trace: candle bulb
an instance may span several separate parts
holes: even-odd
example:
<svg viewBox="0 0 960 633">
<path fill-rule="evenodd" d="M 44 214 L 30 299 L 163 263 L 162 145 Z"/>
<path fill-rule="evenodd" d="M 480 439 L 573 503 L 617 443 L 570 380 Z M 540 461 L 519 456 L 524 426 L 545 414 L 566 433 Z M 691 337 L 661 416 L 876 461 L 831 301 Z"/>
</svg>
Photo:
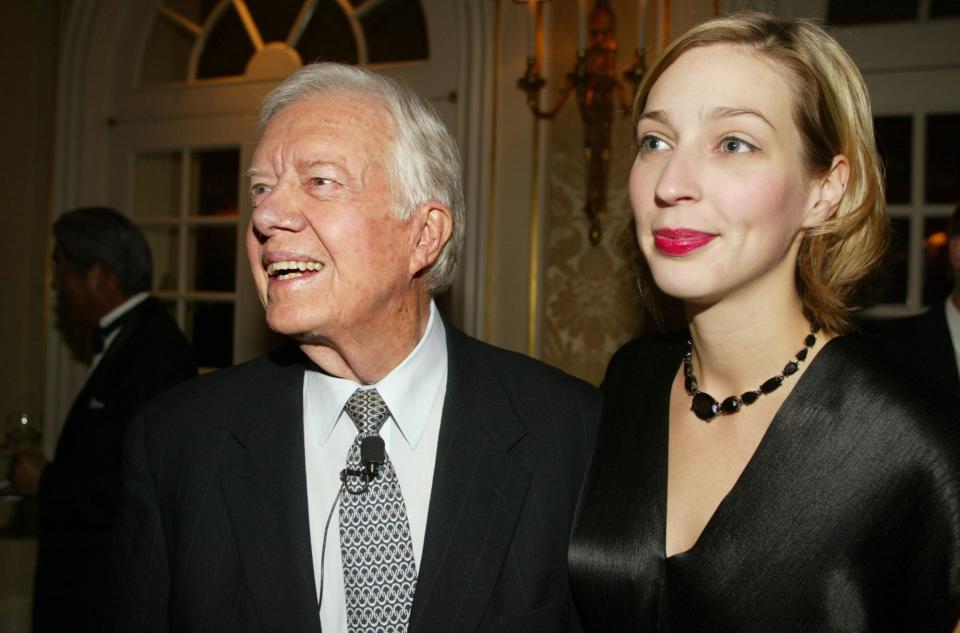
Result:
<svg viewBox="0 0 960 633">
<path fill-rule="evenodd" d="M 538 0 L 528 0 L 529 16 L 529 28 L 528 51 L 528 58 L 531 59 L 536 60 L 537 54 L 537 47 L 536 43 L 537 35 L 537 6 Z"/>
<path fill-rule="evenodd" d="M 645 0 L 638 0 L 638 20 L 637 43 L 637 49 L 641 54 L 645 48 L 645 19 L 646 15 Z"/>
<path fill-rule="evenodd" d="M 578 52 L 583 52 L 586 48 L 587 18 L 587 0 L 578 0 Z"/>
</svg>

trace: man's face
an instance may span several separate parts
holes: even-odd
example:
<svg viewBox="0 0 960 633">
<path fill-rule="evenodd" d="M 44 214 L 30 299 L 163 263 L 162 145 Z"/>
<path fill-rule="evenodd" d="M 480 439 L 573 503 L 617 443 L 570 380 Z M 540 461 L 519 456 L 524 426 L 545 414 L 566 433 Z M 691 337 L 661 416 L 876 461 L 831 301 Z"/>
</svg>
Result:
<svg viewBox="0 0 960 633">
<path fill-rule="evenodd" d="M 246 241 L 253 277 L 271 329 L 306 343 L 325 343 L 376 335 L 389 336 L 390 323 L 416 290 L 410 258 L 417 238 L 411 221 L 399 221 L 394 215 L 394 202 L 387 169 L 394 143 L 394 124 L 388 111 L 375 99 L 354 94 L 336 93 L 306 98 L 283 109 L 270 121 L 257 147 L 249 172 L 253 211 Z"/>
<path fill-rule="evenodd" d="M 93 270 L 88 270 L 86 274 L 80 273 L 75 266 L 68 261 L 62 248 L 58 244 L 53 251 L 53 270 L 52 287 L 56 294 L 56 311 L 58 322 L 62 325 L 68 324 L 91 329 L 97 325 L 98 318 L 91 281 Z"/>
</svg>

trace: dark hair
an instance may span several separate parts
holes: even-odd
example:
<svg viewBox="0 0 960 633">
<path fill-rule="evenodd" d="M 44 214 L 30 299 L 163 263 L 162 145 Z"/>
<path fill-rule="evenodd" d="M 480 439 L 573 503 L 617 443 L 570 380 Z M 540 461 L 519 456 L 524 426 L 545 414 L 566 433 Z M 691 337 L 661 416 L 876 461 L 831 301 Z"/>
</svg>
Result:
<svg viewBox="0 0 960 633">
<path fill-rule="evenodd" d="M 67 262 L 81 273 L 86 273 L 93 264 L 100 264 L 118 277 L 121 291 L 127 295 L 150 290 L 152 285 L 152 260 L 149 247 L 140 229 L 129 219 L 114 209 L 103 207 L 84 207 L 65 212 L 53 223 L 53 233 L 56 239 L 56 246 L 61 249 Z"/>
<path fill-rule="evenodd" d="M 956 236 L 960 235 L 960 204 L 958 204 L 949 218 L 947 227 L 948 229 L 948 235 L 951 239 Z"/>
</svg>

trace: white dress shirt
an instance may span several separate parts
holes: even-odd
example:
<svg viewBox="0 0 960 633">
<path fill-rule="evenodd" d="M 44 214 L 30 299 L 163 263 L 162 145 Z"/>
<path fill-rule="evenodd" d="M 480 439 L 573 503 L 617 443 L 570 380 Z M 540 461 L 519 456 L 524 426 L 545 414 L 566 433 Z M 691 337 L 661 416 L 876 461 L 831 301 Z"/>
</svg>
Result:
<svg viewBox="0 0 960 633">
<path fill-rule="evenodd" d="M 98 324 L 101 329 L 107 327 L 112 323 L 131 310 L 145 301 L 150 296 L 150 292 L 141 292 L 133 295 L 121 304 L 105 315 L 100 319 Z M 102 350 L 94 356 L 87 375 L 87 380 L 93 373 L 106 351 L 119 334 L 121 328 L 116 328 L 105 337 Z"/>
<path fill-rule="evenodd" d="M 951 338 L 956 362 L 960 370 L 960 311 L 955 304 L 952 295 L 947 297 L 945 308 L 945 314 L 949 333 Z"/>
<path fill-rule="evenodd" d="M 429 320 L 423 337 L 407 357 L 375 386 L 391 413 L 380 430 L 388 456 L 396 471 L 407 510 L 414 553 L 418 569 L 421 561 L 447 376 L 447 354 L 445 330 L 435 305 L 431 302 Z M 319 611 L 324 633 L 347 632 L 347 622 L 339 532 L 339 509 L 334 509 L 327 532 L 324 557 L 324 529 L 341 485 L 339 473 L 346 465 L 347 453 L 358 431 L 343 408 L 355 389 L 365 386 L 350 380 L 330 376 L 317 371 L 306 371 L 303 385 L 304 432 L 309 519 L 315 579 L 319 600 L 322 580 L 322 600 Z"/>
</svg>

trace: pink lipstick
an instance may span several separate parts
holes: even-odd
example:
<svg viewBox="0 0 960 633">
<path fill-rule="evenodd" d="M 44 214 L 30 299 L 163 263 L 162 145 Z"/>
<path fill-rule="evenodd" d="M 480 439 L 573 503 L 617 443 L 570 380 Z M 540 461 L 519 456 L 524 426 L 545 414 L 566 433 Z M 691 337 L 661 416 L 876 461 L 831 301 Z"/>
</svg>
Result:
<svg viewBox="0 0 960 633">
<path fill-rule="evenodd" d="M 676 229 L 662 228 L 654 231 L 654 244 L 658 251 L 669 256 L 684 256 L 704 246 L 713 240 L 717 235 L 689 229 L 681 228 Z"/>
</svg>

